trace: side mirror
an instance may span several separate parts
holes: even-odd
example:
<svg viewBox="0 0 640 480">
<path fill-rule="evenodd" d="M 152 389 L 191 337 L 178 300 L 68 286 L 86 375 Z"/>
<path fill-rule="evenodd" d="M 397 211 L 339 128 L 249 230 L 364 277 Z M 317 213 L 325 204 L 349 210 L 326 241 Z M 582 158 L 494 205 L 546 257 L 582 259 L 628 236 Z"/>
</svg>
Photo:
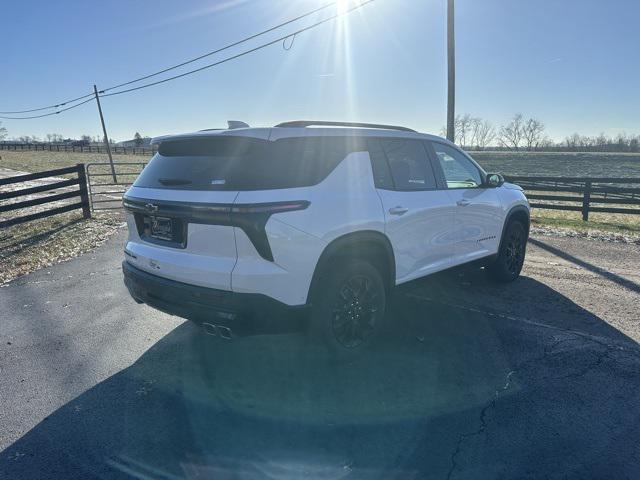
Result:
<svg viewBox="0 0 640 480">
<path fill-rule="evenodd" d="M 488 173 L 485 180 L 485 185 L 489 188 L 496 188 L 501 186 L 505 183 L 505 179 L 504 178 L 501 174 L 495 173 Z"/>
</svg>

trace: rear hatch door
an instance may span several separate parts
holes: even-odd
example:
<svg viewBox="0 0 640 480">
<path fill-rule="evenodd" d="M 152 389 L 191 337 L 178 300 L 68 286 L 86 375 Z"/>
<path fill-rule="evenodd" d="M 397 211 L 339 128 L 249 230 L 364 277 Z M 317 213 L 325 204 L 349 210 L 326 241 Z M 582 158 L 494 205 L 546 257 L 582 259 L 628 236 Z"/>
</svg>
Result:
<svg viewBox="0 0 640 480">
<path fill-rule="evenodd" d="M 231 274 L 237 260 L 237 253 L 234 229 L 231 223 L 231 209 L 237 197 L 244 167 L 264 147 L 265 139 L 234 135 L 212 135 L 193 138 L 168 139 L 161 143 L 158 152 L 136 180 L 125 196 L 124 201 L 129 229 L 129 238 L 125 251 L 127 261 L 136 267 L 156 275 L 190 284 L 231 291 Z"/>
</svg>

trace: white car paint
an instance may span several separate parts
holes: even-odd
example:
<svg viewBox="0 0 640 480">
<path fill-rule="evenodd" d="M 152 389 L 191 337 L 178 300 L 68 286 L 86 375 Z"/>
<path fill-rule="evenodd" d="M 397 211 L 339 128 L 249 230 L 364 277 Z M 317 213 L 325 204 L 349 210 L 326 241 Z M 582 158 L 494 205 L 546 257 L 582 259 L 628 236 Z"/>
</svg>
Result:
<svg viewBox="0 0 640 480">
<path fill-rule="evenodd" d="M 396 284 L 496 253 L 499 245 L 502 228 L 509 210 L 516 205 L 528 205 L 523 193 L 515 186 L 507 184 L 497 188 L 484 188 L 403 192 L 375 188 L 369 152 L 352 152 L 321 182 L 311 187 L 247 191 L 206 191 L 131 187 L 126 196 L 144 200 L 243 205 L 248 204 L 306 200 L 311 204 L 304 210 L 273 214 L 268 221 L 265 228 L 274 261 L 261 257 L 245 232 L 235 226 L 188 224 L 187 248 L 179 249 L 150 243 L 140 238 L 132 214 L 126 214 L 129 230 L 126 260 L 136 267 L 153 274 L 189 284 L 234 292 L 263 294 L 287 305 L 302 305 L 307 302 L 312 278 L 322 252 L 334 240 L 350 232 L 373 231 L 386 235 L 392 246 L 396 264 Z M 190 139 L 216 135 L 243 136 L 272 140 L 304 136 L 345 136 L 409 138 L 447 142 L 439 137 L 403 131 L 366 128 L 239 128 L 231 130 L 210 131 L 162 138 Z"/>
</svg>

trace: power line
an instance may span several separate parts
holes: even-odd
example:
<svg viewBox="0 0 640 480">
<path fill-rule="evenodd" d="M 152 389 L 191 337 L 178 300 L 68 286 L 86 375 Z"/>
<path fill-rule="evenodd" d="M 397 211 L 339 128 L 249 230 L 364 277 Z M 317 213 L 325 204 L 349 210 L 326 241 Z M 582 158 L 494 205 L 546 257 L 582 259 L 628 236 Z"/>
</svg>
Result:
<svg viewBox="0 0 640 480">
<path fill-rule="evenodd" d="M 52 108 L 56 108 L 84 99 L 88 97 L 92 97 L 95 95 L 92 93 L 85 95 L 56 104 L 38 108 L 16 111 L 0 111 L 0 114 L 10 114 L 29 113 L 34 112 L 51 109 Z M 6 116 L 2 118 L 7 118 Z"/>
<path fill-rule="evenodd" d="M 91 98 L 85 100 L 81 102 L 71 106 L 52 112 L 44 114 L 31 116 L 21 117 L 14 117 L 0 116 L 0 119 L 23 120 L 41 118 L 49 116 L 56 115 L 61 113 L 75 108 L 85 104 L 94 100 L 94 94 L 91 94 Z M 80 98 L 85 98 L 84 96 Z"/>
<path fill-rule="evenodd" d="M 254 39 L 326 9 L 337 4 L 337 1 L 334 1 L 272 27 L 235 42 L 180 63 L 147 75 L 103 89 L 98 93 L 102 93 L 135 83 L 167 72 L 229 49 Z M 46 110 L 63 106 L 89 97 L 93 97 L 95 93 L 90 93 L 79 97 L 43 107 L 16 111 L 0 111 L 0 114 L 12 114 L 29 113 Z M 30 117 L 20 117 L 23 118 L 40 118 L 41 115 Z M 55 114 L 60 112 L 52 112 L 51 115 Z"/>
<path fill-rule="evenodd" d="M 139 86 L 111 93 L 104 92 L 137 82 L 179 67 L 205 57 L 232 47 L 300 19 L 337 3 L 331 3 L 288 21 L 235 43 L 199 57 L 138 79 L 98 91 L 100 97 L 106 97 L 128 93 L 175 80 L 236 59 L 296 36 L 300 34 L 355 11 L 374 1 L 375 0 L 367 0 L 345 11 L 333 15 L 313 24 L 253 48 L 227 58 L 184 73 Z M 1 113 L 26 113 L 55 108 L 84 99 L 86 100 L 71 106 L 45 114 L 22 117 L 14 117 L 0 116 L 1 119 L 19 120 L 36 119 L 56 115 L 83 105 L 95 99 L 95 94 L 91 93 L 62 103 L 36 109 L 11 112 L 0 112 Z"/>
<path fill-rule="evenodd" d="M 308 26 L 266 43 L 232 56 L 187 72 L 143 85 L 115 92 L 99 95 L 102 97 L 106 97 L 123 94 L 143 89 L 164 83 L 197 73 L 204 70 L 236 59 L 283 41 L 289 38 L 294 37 L 306 31 L 310 30 L 344 15 L 346 15 L 374 1 L 375 0 L 367 0 L 343 12 L 334 15 Z"/>
<path fill-rule="evenodd" d="M 229 49 L 244 43 L 283 27 L 304 18 L 335 5 L 338 2 L 334 1 L 318 8 L 270 28 L 225 46 L 201 55 L 181 63 L 150 74 L 133 80 L 109 87 L 100 91 L 102 93 L 153 77 L 181 67 Z"/>
</svg>

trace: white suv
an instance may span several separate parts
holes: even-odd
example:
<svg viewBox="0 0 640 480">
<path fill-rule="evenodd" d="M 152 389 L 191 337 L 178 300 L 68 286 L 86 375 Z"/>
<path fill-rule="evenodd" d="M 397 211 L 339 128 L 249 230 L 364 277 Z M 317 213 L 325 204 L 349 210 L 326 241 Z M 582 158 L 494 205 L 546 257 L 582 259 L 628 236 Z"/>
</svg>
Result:
<svg viewBox="0 0 640 480">
<path fill-rule="evenodd" d="M 311 330 L 337 349 L 352 349 L 368 343 L 382 330 L 388 298 L 392 287 L 458 265 L 479 261 L 500 281 L 514 281 L 522 268 L 529 228 L 529 206 L 521 187 L 506 183 L 499 174 L 488 174 L 465 153 L 447 140 L 401 127 L 366 124 L 297 121 L 280 124 L 272 128 L 252 128 L 234 121 L 227 130 L 212 130 L 153 139 L 159 150 L 124 197 L 129 233 L 123 265 L 125 282 L 134 300 L 200 323 L 208 333 L 224 337 L 299 327 L 302 321 L 309 321 Z"/>
</svg>

